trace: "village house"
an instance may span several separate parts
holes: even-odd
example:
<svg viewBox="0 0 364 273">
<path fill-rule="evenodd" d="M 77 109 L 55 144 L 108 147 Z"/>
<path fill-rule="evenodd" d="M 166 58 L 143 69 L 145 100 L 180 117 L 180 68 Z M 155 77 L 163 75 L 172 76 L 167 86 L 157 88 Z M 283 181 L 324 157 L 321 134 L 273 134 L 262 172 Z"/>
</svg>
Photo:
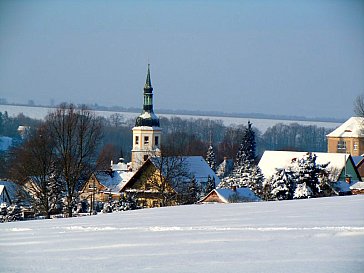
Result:
<svg viewBox="0 0 364 273">
<path fill-rule="evenodd" d="M 136 200 L 139 207 L 147 208 L 165 206 L 172 206 L 182 203 L 183 196 L 187 194 L 188 188 L 192 181 L 195 181 L 197 186 L 203 191 L 206 188 L 209 178 L 215 183 L 215 186 L 219 184 L 220 180 L 201 156 L 186 156 L 184 157 L 154 157 L 148 158 L 146 162 L 140 167 L 129 181 L 122 187 L 120 191 L 129 195 L 133 195 Z"/>
<path fill-rule="evenodd" d="M 353 156 L 360 156 L 364 154 L 364 118 L 360 117 L 352 117 L 328 135 L 327 134 L 328 150 L 329 153 L 345 153 L 349 154 Z"/>
<path fill-rule="evenodd" d="M 231 203 L 252 202 L 261 201 L 261 198 L 256 195 L 252 190 L 247 187 L 238 188 L 234 187 L 232 188 L 223 188 L 215 189 L 213 190 L 200 200 L 199 203 Z"/>
<path fill-rule="evenodd" d="M 79 192 L 80 200 L 87 200 L 91 205 L 95 202 L 107 202 L 113 200 L 119 200 L 121 197 L 119 190 L 126 184 L 133 174 L 130 170 L 130 166 L 122 162 L 115 164 L 114 165 L 112 161 L 110 170 L 101 171 L 97 171 L 91 175 L 89 179 L 85 182 L 83 186 Z"/>
<path fill-rule="evenodd" d="M 338 195 L 351 194 L 350 186 L 354 185 L 357 182 L 362 180 L 356 168 L 353 160 L 350 154 L 338 153 L 327 153 L 313 152 L 317 156 L 316 161 L 317 164 L 325 164 L 329 163 L 327 169 L 329 172 L 329 178 L 334 192 Z M 307 153 L 305 152 L 277 151 L 265 151 L 258 165 L 266 179 L 271 178 L 278 169 L 288 168 L 291 164 L 293 160 L 301 158 Z"/>
</svg>

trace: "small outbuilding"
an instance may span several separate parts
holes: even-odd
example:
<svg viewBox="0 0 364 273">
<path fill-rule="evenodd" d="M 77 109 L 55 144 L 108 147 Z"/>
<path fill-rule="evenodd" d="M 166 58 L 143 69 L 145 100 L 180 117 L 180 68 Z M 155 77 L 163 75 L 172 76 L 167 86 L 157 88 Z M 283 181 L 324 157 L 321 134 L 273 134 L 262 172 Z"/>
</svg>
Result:
<svg viewBox="0 0 364 273">
<path fill-rule="evenodd" d="M 199 203 L 231 203 L 252 202 L 261 201 L 261 200 L 252 190 L 247 187 L 244 187 L 240 188 L 221 188 L 212 190 L 211 192 L 199 201 Z"/>
</svg>

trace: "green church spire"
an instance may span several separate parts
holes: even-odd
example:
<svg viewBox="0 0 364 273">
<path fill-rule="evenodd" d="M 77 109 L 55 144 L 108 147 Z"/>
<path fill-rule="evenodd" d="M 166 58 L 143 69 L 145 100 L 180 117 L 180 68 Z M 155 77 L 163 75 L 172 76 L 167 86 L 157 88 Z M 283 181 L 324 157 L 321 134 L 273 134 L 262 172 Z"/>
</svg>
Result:
<svg viewBox="0 0 364 273">
<path fill-rule="evenodd" d="M 146 82 L 144 87 L 144 91 L 147 92 L 151 93 L 153 90 L 151 83 L 150 70 L 150 64 L 148 64 L 148 68 Z"/>
<path fill-rule="evenodd" d="M 148 64 L 147 76 L 144 88 L 144 92 L 143 97 L 144 95 L 143 106 L 143 112 L 136 120 L 136 126 L 144 126 L 159 127 L 159 118 L 154 114 L 153 109 L 153 89 L 151 84 L 150 69 L 150 64 Z"/>
</svg>

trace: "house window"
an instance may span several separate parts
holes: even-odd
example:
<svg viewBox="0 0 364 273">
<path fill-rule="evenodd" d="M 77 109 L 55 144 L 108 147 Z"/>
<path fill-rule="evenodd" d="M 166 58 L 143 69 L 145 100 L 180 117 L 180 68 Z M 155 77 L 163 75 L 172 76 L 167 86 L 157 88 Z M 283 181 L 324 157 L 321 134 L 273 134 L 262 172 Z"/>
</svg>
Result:
<svg viewBox="0 0 364 273">
<path fill-rule="evenodd" d="M 354 151 L 357 151 L 358 149 L 358 144 L 356 141 L 353 146 Z"/>
<path fill-rule="evenodd" d="M 149 136 L 145 136 L 144 139 L 144 145 L 148 145 L 149 143 Z"/>
<path fill-rule="evenodd" d="M 159 144 L 159 137 L 157 136 L 155 136 L 155 146 L 158 146 Z"/>
<path fill-rule="evenodd" d="M 338 141 L 337 147 L 338 151 L 346 151 L 346 142 L 343 140 L 339 140 L 341 141 Z"/>
<path fill-rule="evenodd" d="M 136 136 L 135 139 L 135 144 L 138 145 L 139 143 L 139 136 Z"/>
</svg>

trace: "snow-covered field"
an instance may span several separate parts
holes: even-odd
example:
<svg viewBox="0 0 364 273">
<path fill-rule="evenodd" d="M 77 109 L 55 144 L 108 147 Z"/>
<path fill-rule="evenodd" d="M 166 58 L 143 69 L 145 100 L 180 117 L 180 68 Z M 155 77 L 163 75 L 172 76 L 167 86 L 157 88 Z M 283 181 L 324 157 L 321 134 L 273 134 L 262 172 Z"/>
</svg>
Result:
<svg viewBox="0 0 364 273">
<path fill-rule="evenodd" d="M 270 272 L 287 272 L 291 273 L 300 272 L 364 272 L 364 196 L 350 196 L 315 199 L 274 202 L 198 205 L 150 209 L 76 218 L 31 221 L 0 224 L 0 272 L 129 272 Z"/>
<path fill-rule="evenodd" d="M 185 119 L 189 119 L 191 118 L 195 119 L 199 118 L 215 120 L 222 120 L 226 126 L 233 125 L 238 125 L 242 124 L 246 125 L 250 120 L 253 124 L 253 126 L 257 128 L 263 133 L 269 128 L 279 123 L 287 124 L 296 123 L 303 125 L 314 125 L 325 128 L 334 129 L 341 125 L 341 123 L 330 122 L 308 121 L 277 120 L 271 119 L 246 118 L 232 117 L 208 117 L 204 116 L 184 115 L 160 114 L 159 116 L 168 118 L 173 117 L 180 117 Z M 17 106 L 9 105 L 0 105 L 0 112 L 7 111 L 10 116 L 15 116 L 21 113 L 32 118 L 38 119 L 42 119 L 48 114 L 51 108 L 39 107 Z M 135 119 L 140 113 L 123 112 L 101 111 L 96 111 L 97 114 L 101 116 L 108 117 L 113 114 L 118 113 L 124 116 L 125 119 Z"/>
</svg>

